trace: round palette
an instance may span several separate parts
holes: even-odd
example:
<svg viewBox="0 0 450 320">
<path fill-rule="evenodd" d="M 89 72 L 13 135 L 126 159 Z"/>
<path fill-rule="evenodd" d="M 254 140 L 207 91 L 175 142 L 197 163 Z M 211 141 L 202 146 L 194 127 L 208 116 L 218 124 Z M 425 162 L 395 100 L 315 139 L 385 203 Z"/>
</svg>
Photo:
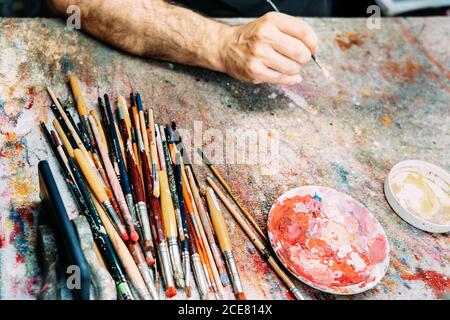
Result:
<svg viewBox="0 0 450 320">
<path fill-rule="evenodd" d="M 407 160 L 396 164 L 391 170 L 385 182 L 384 188 L 386 197 L 393 210 L 404 220 L 415 227 L 428 232 L 437 233 L 443 233 L 450 232 L 450 174 L 442 168 L 423 161 L 413 160 Z"/>
<path fill-rule="evenodd" d="M 290 190 L 283 194 L 273 205 L 269 214 L 268 223 L 268 233 L 271 244 L 276 254 L 287 269 L 301 281 L 312 287 L 325 292 L 344 295 L 361 293 L 374 287 L 382 279 L 389 265 L 389 246 L 386 235 L 381 225 L 371 213 L 359 202 L 350 196 L 327 187 L 307 186 Z"/>
</svg>

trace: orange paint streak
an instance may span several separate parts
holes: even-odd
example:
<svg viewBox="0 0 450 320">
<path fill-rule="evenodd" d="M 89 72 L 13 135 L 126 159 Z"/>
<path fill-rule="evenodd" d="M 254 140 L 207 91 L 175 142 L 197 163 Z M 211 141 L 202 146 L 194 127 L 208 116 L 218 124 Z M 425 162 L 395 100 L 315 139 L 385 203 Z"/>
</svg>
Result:
<svg viewBox="0 0 450 320">
<path fill-rule="evenodd" d="M 404 24 L 401 23 L 401 26 L 404 33 L 407 39 L 412 43 L 418 46 L 421 51 L 426 55 L 430 62 L 438 68 L 445 74 L 448 79 L 450 79 L 450 73 L 443 64 L 438 61 L 432 54 L 429 50 L 425 48 L 419 40 L 406 28 Z"/>
<path fill-rule="evenodd" d="M 341 50 L 345 51 L 349 49 L 354 46 L 362 46 L 364 43 L 364 36 L 358 34 L 352 33 L 348 33 L 344 34 L 341 34 L 336 36 L 335 40 L 337 44 Z"/>
<path fill-rule="evenodd" d="M 436 297 L 441 298 L 446 294 L 450 294 L 450 277 L 442 275 L 434 271 L 424 271 L 419 268 L 415 274 L 404 274 L 400 277 L 405 280 L 417 280 L 425 282 L 432 290 L 436 296 Z"/>
</svg>

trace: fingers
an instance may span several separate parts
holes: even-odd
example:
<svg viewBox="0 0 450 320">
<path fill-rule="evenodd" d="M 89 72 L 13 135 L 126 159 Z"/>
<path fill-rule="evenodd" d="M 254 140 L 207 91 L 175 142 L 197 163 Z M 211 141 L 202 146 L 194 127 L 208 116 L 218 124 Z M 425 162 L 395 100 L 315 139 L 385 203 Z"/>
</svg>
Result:
<svg viewBox="0 0 450 320">
<path fill-rule="evenodd" d="M 280 84 L 287 85 L 291 85 L 299 83 L 302 81 L 302 77 L 299 74 L 289 75 L 281 73 L 266 66 L 260 61 L 255 61 L 250 67 L 249 74 L 250 78 L 250 82 L 255 83 L 253 84 L 266 83 Z"/>
<path fill-rule="evenodd" d="M 309 48 L 302 42 L 297 39 L 290 36 L 281 32 L 277 32 L 274 36 L 275 41 L 273 42 L 272 46 L 277 52 L 286 57 L 300 64 L 306 64 L 311 58 L 311 52 Z"/>
<path fill-rule="evenodd" d="M 276 51 L 270 47 L 268 47 L 264 56 L 263 57 L 262 61 L 265 66 L 276 71 L 285 75 L 292 75 L 299 74 L 301 69 L 300 63 L 281 54 Z"/>
<path fill-rule="evenodd" d="M 316 34 L 310 25 L 301 19 L 284 14 L 271 12 L 267 14 L 263 17 L 267 22 L 275 24 L 278 29 L 283 33 L 302 41 L 305 45 L 312 53 L 316 52 L 318 44 L 318 38 Z"/>
</svg>

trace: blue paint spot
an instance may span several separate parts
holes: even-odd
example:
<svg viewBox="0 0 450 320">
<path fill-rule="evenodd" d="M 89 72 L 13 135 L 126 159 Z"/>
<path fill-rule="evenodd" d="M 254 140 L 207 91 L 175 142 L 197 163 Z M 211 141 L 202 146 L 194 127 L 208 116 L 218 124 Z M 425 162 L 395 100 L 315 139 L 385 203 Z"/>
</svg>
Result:
<svg viewBox="0 0 450 320">
<path fill-rule="evenodd" d="M 317 200 L 319 202 L 323 201 L 322 200 L 322 198 L 315 193 L 313 197 L 313 199 Z"/>
<path fill-rule="evenodd" d="M 66 75 L 74 70 L 74 66 L 72 61 L 68 55 L 66 54 L 65 54 L 60 58 L 60 62 L 62 70 Z"/>
<path fill-rule="evenodd" d="M 333 162 L 332 164 L 333 168 L 337 171 L 338 174 L 340 179 L 340 183 L 346 187 L 348 189 L 350 188 L 347 176 L 348 174 L 348 173 L 342 165 L 336 162 Z"/>
<path fill-rule="evenodd" d="M 15 209 L 13 204 L 11 202 L 9 212 L 9 218 L 14 224 L 14 230 L 15 234 L 14 239 L 14 246 L 17 251 L 20 255 L 24 257 L 28 253 L 29 247 L 29 242 L 26 237 L 25 232 L 25 222 L 20 211 Z"/>
<path fill-rule="evenodd" d="M 4 107 L 4 102 L 0 100 L 0 112 L 3 111 Z"/>
</svg>

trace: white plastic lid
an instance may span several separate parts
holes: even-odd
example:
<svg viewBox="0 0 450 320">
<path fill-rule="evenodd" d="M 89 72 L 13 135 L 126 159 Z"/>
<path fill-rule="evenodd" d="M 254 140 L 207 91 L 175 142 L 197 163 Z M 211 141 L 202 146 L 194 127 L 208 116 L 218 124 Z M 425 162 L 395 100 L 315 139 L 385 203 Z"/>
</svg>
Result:
<svg viewBox="0 0 450 320">
<path fill-rule="evenodd" d="M 450 221 L 445 224 L 441 224 L 435 223 L 424 218 L 419 214 L 412 211 L 402 205 L 392 189 L 392 186 L 395 176 L 399 174 L 408 172 L 418 174 L 424 177 L 428 177 L 432 179 L 434 177 L 443 182 L 446 186 L 450 186 L 450 174 L 442 168 L 424 161 L 414 160 L 407 160 L 394 165 L 385 181 L 384 190 L 387 200 L 394 211 L 404 220 L 415 227 L 422 230 L 433 233 L 443 233 L 450 232 Z"/>
</svg>

